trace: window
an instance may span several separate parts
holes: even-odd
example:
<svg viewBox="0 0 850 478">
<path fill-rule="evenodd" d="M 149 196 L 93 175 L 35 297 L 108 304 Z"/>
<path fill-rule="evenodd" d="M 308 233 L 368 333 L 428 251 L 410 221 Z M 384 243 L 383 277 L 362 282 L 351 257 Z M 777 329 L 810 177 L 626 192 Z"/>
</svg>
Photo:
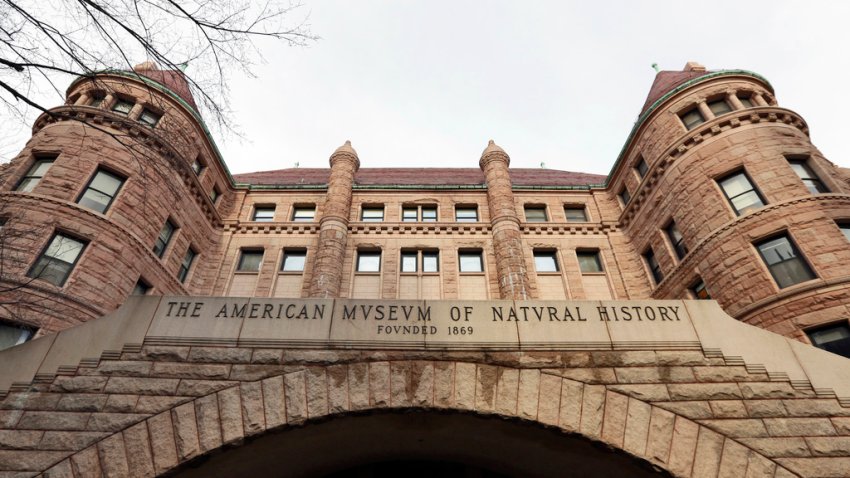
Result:
<svg viewBox="0 0 850 478">
<path fill-rule="evenodd" d="M 151 289 L 151 287 L 144 279 L 140 278 L 135 285 L 131 295 L 147 295 Z"/>
<path fill-rule="evenodd" d="M 809 166 L 806 159 L 789 159 L 789 163 L 794 171 L 800 178 L 811 194 L 827 193 L 829 190 L 812 170 Z"/>
<path fill-rule="evenodd" d="M 669 239 L 672 244 L 678 258 L 681 259 L 687 255 L 688 249 L 684 242 L 683 237 L 673 220 L 669 224 L 666 228 L 666 232 Z"/>
<path fill-rule="evenodd" d="M 178 270 L 177 278 L 181 283 L 185 282 L 187 278 L 192 265 L 196 257 L 197 253 L 190 247 L 189 247 L 186 252 Z"/>
<path fill-rule="evenodd" d="M 420 206 L 411 205 L 402 207 L 402 222 L 437 222 L 437 207 L 432 205 L 424 205 Z"/>
<path fill-rule="evenodd" d="M 284 249 L 283 259 L 280 270 L 283 272 L 301 272 L 304 270 L 306 257 L 306 249 Z"/>
<path fill-rule="evenodd" d="M 25 326 L 3 321 L 4 322 L 0 322 L 0 350 L 6 349 L 23 343 L 29 340 L 33 337 L 35 330 Z"/>
<path fill-rule="evenodd" d="M 111 204 L 117 194 L 123 183 L 124 179 L 112 173 L 102 170 L 98 170 L 92 178 L 83 194 L 78 199 L 77 203 L 84 207 L 94 210 L 101 213 L 105 213 Z"/>
<path fill-rule="evenodd" d="M 361 213 L 361 220 L 365 222 L 382 222 L 384 219 L 384 206 L 367 206 L 363 205 Z"/>
<path fill-rule="evenodd" d="M 204 168 L 205 167 L 202 161 L 201 161 L 200 157 L 196 157 L 191 166 L 192 169 L 196 176 L 200 176 L 200 175 Z"/>
<path fill-rule="evenodd" d="M 171 239 L 176 228 L 170 220 L 166 220 L 154 244 L 153 251 L 158 257 L 162 258 L 165 251 Z"/>
<path fill-rule="evenodd" d="M 431 250 L 402 250 L 401 255 L 401 272 L 418 272 L 433 273 L 439 271 L 439 252 Z"/>
<path fill-rule="evenodd" d="M 86 246 L 85 242 L 60 233 L 56 233 L 45 250 L 40 256 L 28 273 L 28 277 L 41 279 L 60 287 L 64 284 Z"/>
<path fill-rule="evenodd" d="M 459 268 L 460 272 L 483 272 L 483 262 L 482 253 L 479 249 L 475 251 L 459 251 L 458 255 L 459 259 Z"/>
<path fill-rule="evenodd" d="M 456 222 L 478 222 L 478 211 L 477 206 L 456 206 L 455 211 L 455 218 Z"/>
<path fill-rule="evenodd" d="M 751 95 L 747 93 L 738 92 L 737 96 L 739 100 L 745 108 L 751 108 L 755 106 L 755 103 L 754 103 Z"/>
<path fill-rule="evenodd" d="M 705 118 L 704 117 L 697 107 L 691 109 L 681 114 L 680 113 L 680 118 L 687 130 L 690 130 L 701 124 L 705 122 Z"/>
<path fill-rule="evenodd" d="M 55 159 L 51 158 L 49 159 L 37 159 L 17 185 L 16 190 L 20 192 L 31 192 L 41 180 L 53 163 Z"/>
<path fill-rule="evenodd" d="M 2 231 L 7 221 L 7 218 L 0 217 L 0 233 L 2 233 Z M 1 242 L 2 242 L 1 238 L 0 241 Z"/>
<path fill-rule="evenodd" d="M 264 251 L 263 249 L 242 249 L 240 255 L 240 257 L 237 268 L 238 272 L 258 272 L 263 259 Z"/>
<path fill-rule="evenodd" d="M 104 96 L 103 92 L 91 92 L 86 106 L 97 108 L 101 106 L 104 99 Z"/>
<path fill-rule="evenodd" d="M 314 221 L 315 217 L 316 209 L 315 205 L 296 205 L 293 210 L 292 220 L 296 222 L 310 222 Z"/>
<path fill-rule="evenodd" d="M 711 298 L 706 288 L 704 281 L 699 277 L 696 282 L 689 288 L 697 300 L 710 300 Z"/>
<path fill-rule="evenodd" d="M 850 241 L 850 222 L 846 223 L 838 223 L 839 228 L 844 235 L 847 240 Z M 0 219 L 0 226 L 2 226 L 2 219 Z"/>
<path fill-rule="evenodd" d="M 638 161 L 635 167 L 640 177 L 643 178 L 645 177 L 648 171 L 648 166 L 646 162 L 642 156 L 638 156 Z"/>
<path fill-rule="evenodd" d="M 213 186 L 212 190 L 211 190 L 209 195 L 210 199 L 213 203 L 214 204 L 216 204 L 221 194 L 219 188 L 218 190 L 218 186 Z"/>
<path fill-rule="evenodd" d="M 381 252 L 369 250 L 370 251 L 357 251 L 357 263 L 356 272 L 380 272 L 381 260 Z"/>
<path fill-rule="evenodd" d="M 780 288 L 785 288 L 795 284 L 807 281 L 815 278 L 814 274 L 807 263 L 801 256 L 796 247 L 787 235 L 783 235 L 755 244 L 758 250 Z"/>
<path fill-rule="evenodd" d="M 621 201 L 623 206 L 626 206 L 629 202 L 631 198 L 630 194 L 627 188 L 624 186 L 618 195 Z"/>
<path fill-rule="evenodd" d="M 135 105 L 132 101 L 121 99 L 117 99 L 112 107 L 112 111 L 125 116 L 129 114 L 132 109 Z"/>
<path fill-rule="evenodd" d="M 656 284 L 660 283 L 663 279 L 663 273 L 657 260 L 652 249 L 650 247 L 643 255 L 646 263 Z"/>
<path fill-rule="evenodd" d="M 524 209 L 527 222 L 547 222 L 547 217 L 546 210 L 545 206 L 535 205 L 526 205 Z"/>
<path fill-rule="evenodd" d="M 598 250 L 577 250 L 576 255 L 579 263 L 580 269 L 582 273 L 599 273 L 603 271 L 600 255 Z"/>
<path fill-rule="evenodd" d="M 270 222 L 274 221 L 275 211 L 275 205 L 265 206 L 255 206 L 254 211 L 252 216 L 252 220 L 258 222 Z"/>
<path fill-rule="evenodd" d="M 148 109 L 143 109 L 138 119 L 141 123 L 146 125 L 150 127 L 155 127 L 162 116 Z"/>
<path fill-rule="evenodd" d="M 708 107 L 717 118 L 732 111 L 731 106 L 727 103 L 725 99 L 720 99 L 708 102 Z"/>
<path fill-rule="evenodd" d="M 739 171 L 719 180 L 718 182 L 737 215 L 741 215 L 764 206 L 764 202 L 761 196 L 755 188 L 745 172 Z"/>
<path fill-rule="evenodd" d="M 585 206 L 565 206 L 564 209 L 566 220 L 568 222 L 587 222 L 588 218 L 586 212 Z"/>
<path fill-rule="evenodd" d="M 850 327 L 846 322 L 806 331 L 806 332 L 813 345 L 824 350 L 846 357 L 850 358 Z"/>
<path fill-rule="evenodd" d="M 552 272 L 558 272 L 559 270 L 558 263 L 556 255 L 556 251 L 550 250 L 535 250 L 533 252 L 536 271 L 539 273 Z"/>
</svg>

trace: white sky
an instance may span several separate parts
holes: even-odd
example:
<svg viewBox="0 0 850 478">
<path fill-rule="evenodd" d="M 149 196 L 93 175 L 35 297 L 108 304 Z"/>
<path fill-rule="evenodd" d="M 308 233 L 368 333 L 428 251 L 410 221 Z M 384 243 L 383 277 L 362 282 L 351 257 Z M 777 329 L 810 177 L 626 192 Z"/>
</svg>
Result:
<svg viewBox="0 0 850 478">
<path fill-rule="evenodd" d="M 233 78 L 230 83 L 234 121 L 246 139 L 216 138 L 230 169 L 233 173 L 293 167 L 326 167 L 331 151 L 350 138 L 364 167 L 414 166 L 475 167 L 488 139 L 493 139 L 511 155 L 513 167 L 540 167 L 606 174 L 610 170 L 643 104 L 655 74 L 652 63 L 665 70 L 680 70 L 688 60 L 696 60 L 710 69 L 742 68 L 760 73 L 773 83 L 780 105 L 800 113 L 809 123 L 813 142 L 833 162 L 850 167 L 845 121 L 836 121 L 850 110 L 850 97 L 847 90 L 850 2 L 742 1 L 685 2 L 681 1 L 547 1 L 396 1 L 305 0 L 312 32 L 323 38 L 308 48 L 291 48 L 275 42 L 260 45 L 265 62 L 254 69 L 257 78 Z"/>
</svg>

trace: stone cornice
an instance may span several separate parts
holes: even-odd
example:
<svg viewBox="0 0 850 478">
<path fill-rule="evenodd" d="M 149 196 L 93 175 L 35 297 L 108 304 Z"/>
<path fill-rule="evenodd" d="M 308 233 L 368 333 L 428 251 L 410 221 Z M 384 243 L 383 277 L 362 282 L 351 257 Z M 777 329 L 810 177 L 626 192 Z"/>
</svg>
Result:
<svg viewBox="0 0 850 478">
<path fill-rule="evenodd" d="M 606 234 L 618 230 L 617 226 L 612 224 L 584 223 L 525 223 L 521 225 L 521 233 L 531 235 L 579 235 Z"/>
<path fill-rule="evenodd" d="M 286 223 L 243 223 L 225 224 L 223 230 L 226 233 L 255 234 L 274 234 L 276 233 L 302 235 L 307 234 L 318 234 L 320 227 L 320 223 L 295 223 L 290 222 Z"/>
<path fill-rule="evenodd" d="M 481 222 L 477 223 L 409 223 L 405 222 L 395 223 L 365 223 L 359 222 L 350 224 L 349 231 L 353 234 L 389 234 L 412 233 L 441 235 L 446 234 L 466 234 L 470 235 L 489 234 L 493 231 L 490 224 Z"/>
</svg>

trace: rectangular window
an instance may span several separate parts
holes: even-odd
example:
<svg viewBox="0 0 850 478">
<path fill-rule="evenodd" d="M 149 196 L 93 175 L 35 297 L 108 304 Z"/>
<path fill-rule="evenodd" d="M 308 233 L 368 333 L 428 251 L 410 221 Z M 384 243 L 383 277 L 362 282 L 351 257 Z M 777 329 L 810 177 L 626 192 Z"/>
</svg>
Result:
<svg viewBox="0 0 850 478">
<path fill-rule="evenodd" d="M 599 250 L 577 250 L 576 255 L 579 263 L 580 269 L 582 273 L 598 273 L 603 272 L 603 270 Z"/>
<path fill-rule="evenodd" d="M 843 223 L 838 223 L 839 228 L 847 240 L 850 241 L 850 222 L 845 223 L 841 222 Z M 0 226 L 2 226 L 2 220 L 0 220 Z"/>
<path fill-rule="evenodd" d="M 690 288 L 691 291 L 698 300 L 710 300 L 711 298 L 706 288 L 704 281 L 700 277 Z"/>
<path fill-rule="evenodd" d="M 418 207 L 403 207 L 402 214 L 402 222 L 418 222 Z"/>
<path fill-rule="evenodd" d="M 738 98 L 739 100 L 745 108 L 751 108 L 755 106 L 755 105 L 752 99 L 752 96 L 747 94 L 738 93 Z"/>
<path fill-rule="evenodd" d="M 357 265 L 356 272 L 380 272 L 381 262 L 381 251 L 357 251 Z"/>
<path fill-rule="evenodd" d="M 384 206 L 363 206 L 361 213 L 361 220 L 364 222 L 382 222 L 384 219 Z"/>
<path fill-rule="evenodd" d="M 535 250 L 533 252 L 536 271 L 539 273 L 552 272 L 558 272 L 559 270 L 558 263 L 556 255 L 556 251 L 546 250 Z"/>
<path fill-rule="evenodd" d="M 186 252 L 178 270 L 177 278 L 181 283 L 185 282 L 187 278 L 192 265 L 196 257 L 197 253 L 190 247 L 189 247 Z"/>
<path fill-rule="evenodd" d="M 624 186 L 618 195 L 621 201 L 623 206 L 626 206 L 629 202 L 631 198 L 630 194 L 627 188 Z"/>
<path fill-rule="evenodd" d="M 26 342 L 32 338 L 35 332 L 35 330 L 31 328 L 13 323 L 4 321 L 0 321 L 0 350 L 6 349 Z"/>
<path fill-rule="evenodd" d="M 151 289 L 151 286 L 145 281 L 140 277 L 135 285 L 131 295 L 147 295 Z"/>
<path fill-rule="evenodd" d="M 100 107 L 104 99 L 104 94 L 101 92 L 95 92 L 90 94 L 91 95 L 88 101 L 87 106 L 96 108 Z"/>
<path fill-rule="evenodd" d="M 416 272 L 420 271 L 427 273 L 439 272 L 439 252 L 435 250 L 402 250 L 401 255 L 401 272 Z"/>
<path fill-rule="evenodd" d="M 85 242 L 60 233 L 56 233 L 47 247 L 29 271 L 28 277 L 41 279 L 60 287 L 64 284 L 86 246 Z"/>
<path fill-rule="evenodd" d="M 745 172 L 739 171 L 717 181 L 738 216 L 764 206 L 764 202 L 761 196 L 755 188 Z"/>
<path fill-rule="evenodd" d="M 132 101 L 123 100 L 118 98 L 112 107 L 112 111 L 125 116 L 129 114 L 132 109 L 135 105 Z"/>
<path fill-rule="evenodd" d="M 241 272 L 258 272 L 263 259 L 264 251 L 263 249 L 243 249 L 241 252 L 237 270 Z"/>
<path fill-rule="evenodd" d="M 196 158 L 193 162 L 191 166 L 192 169 L 196 176 L 199 176 L 204 168 L 205 167 L 200 158 Z"/>
<path fill-rule="evenodd" d="M 170 220 L 166 220 L 154 244 L 153 251 L 158 257 L 162 258 L 165 251 L 171 239 L 176 228 Z"/>
<path fill-rule="evenodd" d="M 681 114 L 680 113 L 680 118 L 687 130 L 691 130 L 697 126 L 705 122 L 705 118 L 704 117 L 697 107 L 691 109 Z"/>
<path fill-rule="evenodd" d="M 161 117 L 162 116 L 152 111 L 147 109 L 143 109 L 143 110 L 139 117 L 139 122 L 153 128 L 157 124 Z"/>
<path fill-rule="evenodd" d="M 638 156 L 638 161 L 635 167 L 641 178 L 645 177 L 648 171 L 648 166 L 646 162 L 642 156 Z"/>
<path fill-rule="evenodd" d="M 221 194 L 220 191 L 217 186 L 213 186 L 212 190 L 211 190 L 209 195 L 210 199 L 213 203 L 214 204 L 216 204 Z"/>
<path fill-rule="evenodd" d="M 306 249 L 284 249 L 283 260 L 281 266 L 281 272 L 303 272 L 305 266 L 306 256 Z"/>
<path fill-rule="evenodd" d="M 418 251 L 402 251 L 401 256 L 401 272 L 418 272 Z"/>
<path fill-rule="evenodd" d="M 811 330 L 807 330 L 806 332 L 813 345 L 817 347 L 835 354 L 850 358 L 850 326 L 845 322 Z"/>
<path fill-rule="evenodd" d="M 417 206 L 415 205 L 411 205 L 402 207 L 402 222 L 437 222 L 437 207 L 430 205 Z"/>
<path fill-rule="evenodd" d="M 682 259 L 688 254 L 688 249 L 684 242 L 683 236 L 678 229 L 674 221 L 671 221 L 666 228 L 667 235 L 676 253 L 677 259 Z"/>
<path fill-rule="evenodd" d="M 426 273 L 434 273 L 439 271 L 439 251 L 422 251 L 422 271 Z"/>
<path fill-rule="evenodd" d="M 712 101 L 707 104 L 709 108 L 716 117 L 718 117 L 728 113 L 732 111 L 731 106 L 723 99 L 717 99 L 719 100 Z"/>
<path fill-rule="evenodd" d="M 795 284 L 810 280 L 816 277 L 806 261 L 802 257 L 794 244 L 786 234 L 755 244 L 758 250 L 780 288 L 785 288 Z"/>
<path fill-rule="evenodd" d="M 657 260 L 652 249 L 650 247 L 643 255 L 646 263 L 650 271 L 655 283 L 658 284 L 663 280 L 663 273 Z"/>
<path fill-rule="evenodd" d="M 812 170 L 809 166 L 807 160 L 803 159 L 788 159 L 789 163 L 794 171 L 800 178 L 811 194 L 828 193 L 829 190 Z"/>
<path fill-rule="evenodd" d="M 483 260 L 481 251 L 459 251 L 458 255 L 459 259 L 459 268 L 460 272 L 483 272 Z"/>
<path fill-rule="evenodd" d="M 83 193 L 79 198 L 77 203 L 84 207 L 103 213 L 107 211 L 124 182 L 124 178 L 103 170 L 98 170 Z"/>
<path fill-rule="evenodd" d="M 526 205 L 524 209 L 527 222 L 547 222 L 547 217 L 546 210 L 545 206 L 533 205 Z"/>
<path fill-rule="evenodd" d="M 294 207 L 292 220 L 295 222 L 312 222 L 315 220 L 316 210 L 315 205 L 308 205 L 298 206 L 298 205 Z"/>
<path fill-rule="evenodd" d="M 37 159 L 31 167 L 19 182 L 16 188 L 16 191 L 23 192 L 31 192 L 40 181 L 54 162 L 53 158 L 48 159 Z"/>
<path fill-rule="evenodd" d="M 252 218 L 253 221 L 260 222 L 270 222 L 274 221 L 275 211 L 275 206 L 263 205 L 265 206 L 255 206 Z"/>
<path fill-rule="evenodd" d="M 455 209 L 455 218 L 456 222 L 478 222 L 478 210 L 476 206 L 457 206 Z"/>
<path fill-rule="evenodd" d="M 585 207 L 583 206 L 565 206 L 564 210 L 567 223 L 568 222 L 587 222 L 588 220 Z"/>
<path fill-rule="evenodd" d="M 422 222 L 437 222 L 437 206 L 421 206 L 421 218 Z"/>
</svg>

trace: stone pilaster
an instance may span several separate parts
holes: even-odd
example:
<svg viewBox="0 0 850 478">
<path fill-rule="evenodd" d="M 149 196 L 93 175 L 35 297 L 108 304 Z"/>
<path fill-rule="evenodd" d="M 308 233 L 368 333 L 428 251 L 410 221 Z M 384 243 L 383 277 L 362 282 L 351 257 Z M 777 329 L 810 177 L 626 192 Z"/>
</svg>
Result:
<svg viewBox="0 0 850 478">
<path fill-rule="evenodd" d="M 360 165 L 356 151 L 352 148 L 349 140 L 344 145 L 338 148 L 330 157 L 331 172 L 329 177 L 327 195 L 321 217 L 316 258 L 313 264 L 313 270 L 310 288 L 310 297 L 319 298 L 327 298 L 338 297 L 341 285 L 343 265 L 348 232 L 349 216 L 352 198 L 352 187 L 354 176 Z"/>
<path fill-rule="evenodd" d="M 495 253 L 500 294 L 501 299 L 528 299 L 532 297 L 522 245 L 520 223 L 516 210 L 508 168 L 510 160 L 506 152 L 491 140 L 482 154 L 479 164 L 485 175 L 494 249 Z"/>
</svg>

